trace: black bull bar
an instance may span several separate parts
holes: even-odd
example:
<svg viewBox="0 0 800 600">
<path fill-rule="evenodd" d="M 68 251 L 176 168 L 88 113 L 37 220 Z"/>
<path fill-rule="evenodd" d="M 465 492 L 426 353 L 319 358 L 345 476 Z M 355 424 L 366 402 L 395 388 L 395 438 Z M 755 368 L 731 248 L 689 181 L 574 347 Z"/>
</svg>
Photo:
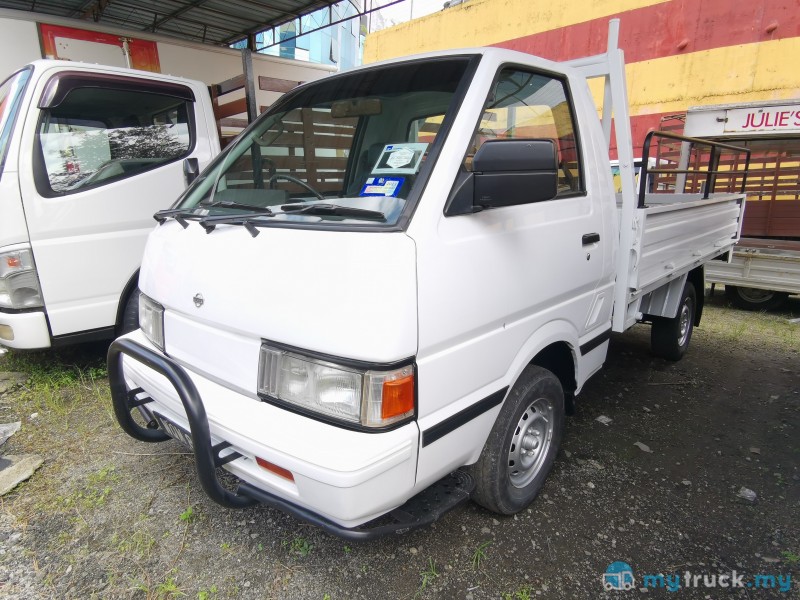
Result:
<svg viewBox="0 0 800 600">
<path fill-rule="evenodd" d="M 366 540 L 390 534 L 400 534 L 431 523 L 444 514 L 467 500 L 474 488 L 474 480 L 464 471 L 455 471 L 408 500 L 405 504 L 374 520 L 354 528 L 347 528 L 321 515 L 240 480 L 235 491 L 228 490 L 217 478 L 217 468 L 242 456 L 234 450 L 224 456 L 219 453 L 231 447 L 227 441 L 212 445 L 207 415 L 198 390 L 184 369 L 173 360 L 127 338 L 114 340 L 108 351 L 108 369 L 113 410 L 120 427 L 133 438 L 147 442 L 162 442 L 170 438 L 152 417 L 145 428 L 132 418 L 132 411 L 144 407 L 153 401 L 142 388 L 127 389 L 123 373 L 122 360 L 123 354 L 147 366 L 165 377 L 175 389 L 183 405 L 189 425 L 197 474 L 202 488 L 213 501 L 227 508 L 244 508 L 260 503 L 276 508 L 340 537 L 355 540 Z"/>
</svg>

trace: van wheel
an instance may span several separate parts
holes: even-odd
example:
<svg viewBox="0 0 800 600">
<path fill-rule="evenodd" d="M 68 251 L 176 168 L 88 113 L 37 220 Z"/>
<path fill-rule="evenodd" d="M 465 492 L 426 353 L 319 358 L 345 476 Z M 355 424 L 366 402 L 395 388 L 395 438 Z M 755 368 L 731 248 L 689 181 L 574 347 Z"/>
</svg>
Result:
<svg viewBox="0 0 800 600">
<path fill-rule="evenodd" d="M 651 332 L 651 348 L 653 353 L 658 356 L 671 361 L 679 361 L 685 353 L 689 345 L 693 330 L 697 305 L 695 288 L 691 282 L 687 282 L 684 289 L 677 315 L 673 318 L 654 317 Z"/>
<path fill-rule="evenodd" d="M 725 290 L 726 296 L 731 303 L 738 308 L 751 311 L 772 310 L 780 307 L 788 299 L 788 294 L 785 293 L 753 288 L 726 285 Z"/>
<path fill-rule="evenodd" d="M 473 500 L 487 509 L 500 514 L 514 514 L 525 508 L 535 499 L 552 467 L 563 436 L 564 422 L 564 395 L 560 381 L 552 372 L 532 364 L 525 369 L 506 399 L 484 447 L 480 459 L 469 469 L 476 482 Z"/>
<path fill-rule="evenodd" d="M 127 298 L 125 304 L 118 329 L 118 335 L 123 335 L 139 328 L 139 290 L 136 286 L 131 292 Z"/>
</svg>

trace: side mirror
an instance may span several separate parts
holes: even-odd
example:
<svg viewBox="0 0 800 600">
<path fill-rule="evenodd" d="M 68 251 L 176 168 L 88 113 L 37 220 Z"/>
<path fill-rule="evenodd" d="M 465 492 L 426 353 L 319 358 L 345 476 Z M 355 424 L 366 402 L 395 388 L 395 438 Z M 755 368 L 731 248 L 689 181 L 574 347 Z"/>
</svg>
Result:
<svg viewBox="0 0 800 600">
<path fill-rule="evenodd" d="M 462 175 L 458 178 L 445 208 L 445 215 L 469 214 L 485 209 L 544 201 L 555 198 L 557 194 L 558 176 L 558 162 L 555 142 L 550 139 L 525 139 L 513 140 L 499 139 L 486 141 L 478 150 L 473 159 L 473 172 Z"/>
<path fill-rule="evenodd" d="M 199 174 L 199 166 L 198 159 L 194 157 L 186 158 L 183 163 L 183 169 L 184 175 L 186 182 L 187 187 L 196 179 Z"/>
</svg>

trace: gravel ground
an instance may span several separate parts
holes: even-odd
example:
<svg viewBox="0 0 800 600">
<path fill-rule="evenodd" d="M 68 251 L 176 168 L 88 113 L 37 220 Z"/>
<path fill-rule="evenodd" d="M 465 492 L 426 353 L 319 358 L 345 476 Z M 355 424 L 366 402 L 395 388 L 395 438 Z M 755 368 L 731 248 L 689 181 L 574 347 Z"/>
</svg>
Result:
<svg viewBox="0 0 800 600">
<path fill-rule="evenodd" d="M 719 295 L 713 299 L 683 361 L 671 364 L 649 355 L 649 329 L 643 326 L 613 338 L 607 367 L 585 386 L 576 415 L 568 419 L 565 442 L 554 470 L 536 502 L 516 517 L 498 517 L 470 503 L 453 511 L 430 528 L 366 543 L 345 542 L 265 506 L 235 512 L 216 506 L 205 497 L 194 476 L 192 458 L 175 442 L 149 446 L 126 437 L 112 421 L 103 367 L 104 346 L 96 345 L 47 354 L 12 354 L 0 358 L 0 370 L 26 373 L 27 383 L 0 394 L 0 422 L 23 420 L 22 429 L 2 448 L 5 454 L 39 453 L 45 464 L 31 479 L 4 498 L 0 515 L 0 598 L 285 598 L 289 599 L 390 598 L 610 598 L 644 592 L 604 592 L 601 576 L 612 561 L 630 563 L 640 589 L 647 573 L 713 575 L 735 571 L 751 584 L 756 574 L 783 576 L 774 589 L 682 587 L 679 597 L 800 598 L 800 325 L 787 321 L 800 315 L 800 300 L 794 298 L 783 312 L 766 315 L 730 310 Z M 755 501 L 739 497 L 741 487 L 755 492 Z M 669 596 L 667 589 L 649 589 L 647 596 Z M 793 577 L 788 591 L 777 589 L 786 576 Z"/>
</svg>

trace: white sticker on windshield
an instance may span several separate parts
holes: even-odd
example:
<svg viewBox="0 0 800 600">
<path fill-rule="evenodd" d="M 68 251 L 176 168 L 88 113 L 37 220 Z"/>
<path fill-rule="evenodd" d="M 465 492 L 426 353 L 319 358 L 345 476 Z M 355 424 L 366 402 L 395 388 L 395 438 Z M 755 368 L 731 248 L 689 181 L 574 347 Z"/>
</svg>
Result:
<svg viewBox="0 0 800 600">
<path fill-rule="evenodd" d="M 403 143 L 401 144 L 386 144 L 372 171 L 372 174 L 416 174 L 428 147 L 428 143 Z"/>
</svg>

